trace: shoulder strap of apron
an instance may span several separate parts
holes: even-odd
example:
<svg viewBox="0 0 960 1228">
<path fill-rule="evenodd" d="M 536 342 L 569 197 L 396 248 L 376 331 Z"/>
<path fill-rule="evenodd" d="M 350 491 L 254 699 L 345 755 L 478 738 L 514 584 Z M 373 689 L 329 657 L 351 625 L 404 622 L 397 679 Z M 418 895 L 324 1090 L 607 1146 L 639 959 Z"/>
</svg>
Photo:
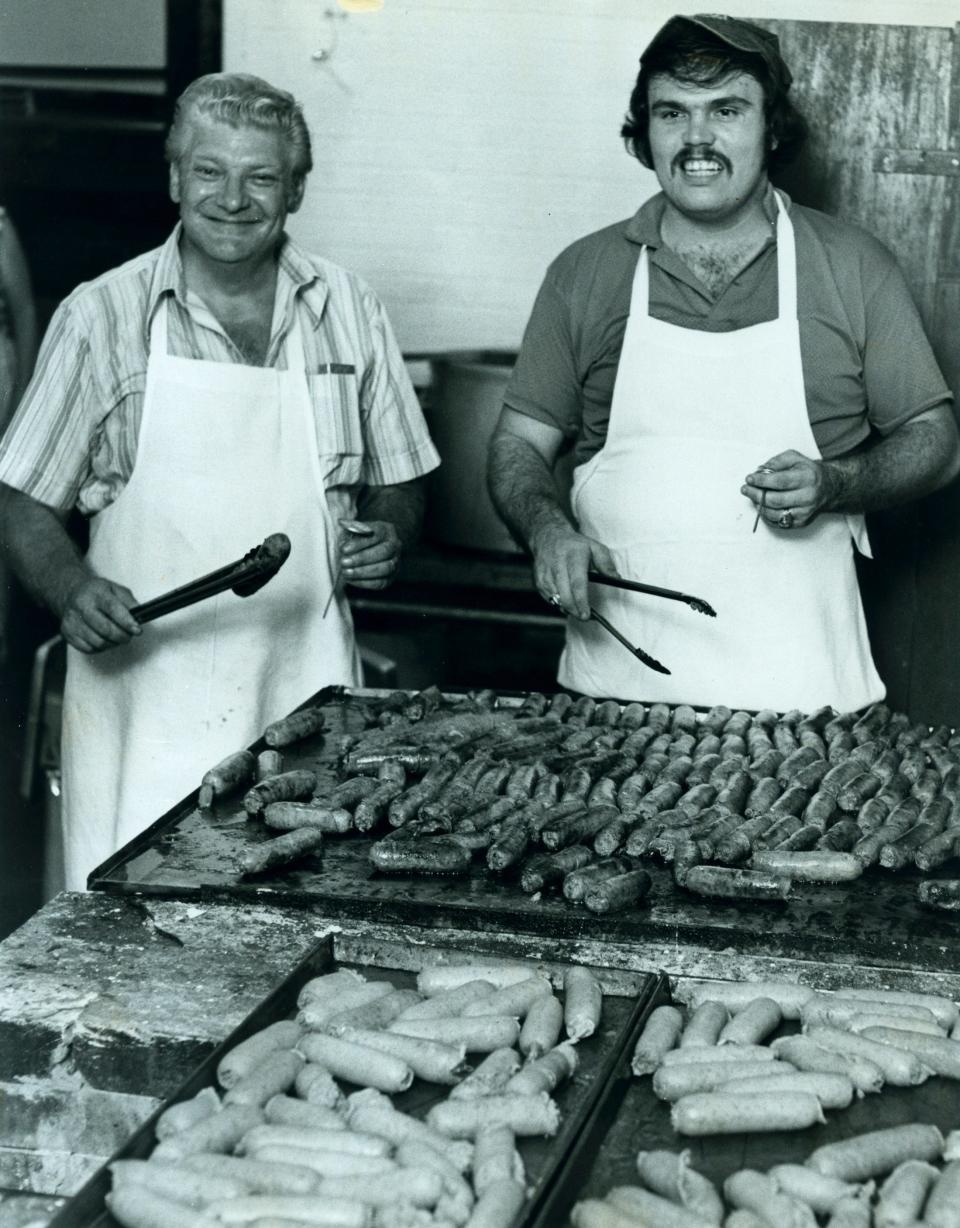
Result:
<svg viewBox="0 0 960 1228">
<path fill-rule="evenodd" d="M 149 354 L 158 354 L 166 357 L 168 351 L 168 306 L 169 296 L 165 294 L 154 312 L 150 325 Z"/>
<path fill-rule="evenodd" d="M 293 322 L 284 342 L 287 360 L 287 370 L 291 373 L 297 373 L 305 377 L 306 368 L 305 349 L 303 339 L 302 313 L 296 309 L 298 304 L 294 303 L 293 310 Z"/>
<path fill-rule="evenodd" d="M 797 319 L 797 275 L 796 252 L 794 230 L 785 205 L 779 192 L 774 190 L 778 214 L 776 229 L 778 291 L 778 314 L 780 319 Z"/>
</svg>

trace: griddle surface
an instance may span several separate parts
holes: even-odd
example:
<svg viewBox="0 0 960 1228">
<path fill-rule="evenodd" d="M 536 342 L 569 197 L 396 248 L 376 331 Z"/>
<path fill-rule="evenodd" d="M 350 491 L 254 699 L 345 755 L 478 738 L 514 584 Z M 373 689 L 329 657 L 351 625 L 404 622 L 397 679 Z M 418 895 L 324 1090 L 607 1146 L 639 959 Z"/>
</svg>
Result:
<svg viewBox="0 0 960 1228">
<path fill-rule="evenodd" d="M 239 852 L 276 834 L 244 814 L 239 798 L 226 799 L 209 811 L 199 811 L 194 794 L 94 873 L 90 885 L 101 890 L 176 898 L 255 899 L 275 905 L 312 906 L 337 917 L 455 928 L 467 928 L 629 944 L 667 941 L 795 959 L 831 958 L 939 971 L 959 968 L 960 915 L 923 910 L 915 899 L 920 872 L 870 870 L 859 880 L 834 886 L 795 884 L 789 901 L 735 903 L 697 898 L 677 887 L 668 866 L 644 859 L 654 884 L 642 907 L 603 917 L 565 900 L 555 890 L 531 897 L 521 892 L 515 875 L 491 875 L 477 853 L 470 874 L 459 877 L 396 876 L 375 872 L 368 859 L 373 838 L 352 833 L 327 837 L 322 852 L 274 872 L 244 878 L 236 868 Z M 339 701 L 326 704 L 328 734 L 284 749 L 285 769 L 304 767 L 316 771 L 323 785 L 335 783 L 334 756 L 339 737 L 356 723 L 356 713 Z M 948 866 L 939 875 L 953 877 L 957 870 Z"/>
</svg>

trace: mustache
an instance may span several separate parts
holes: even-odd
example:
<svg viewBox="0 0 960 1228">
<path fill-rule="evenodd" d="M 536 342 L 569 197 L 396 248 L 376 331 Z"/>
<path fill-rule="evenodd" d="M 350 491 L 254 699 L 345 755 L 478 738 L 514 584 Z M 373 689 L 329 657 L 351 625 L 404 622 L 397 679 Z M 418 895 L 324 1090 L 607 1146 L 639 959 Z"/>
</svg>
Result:
<svg viewBox="0 0 960 1228">
<path fill-rule="evenodd" d="M 675 171 L 680 169 L 683 162 L 689 159 L 709 159 L 717 162 L 728 172 L 732 172 L 732 166 L 730 162 L 724 155 L 713 149 L 705 146 L 684 146 L 674 157 L 671 163 L 671 169 Z"/>
</svg>

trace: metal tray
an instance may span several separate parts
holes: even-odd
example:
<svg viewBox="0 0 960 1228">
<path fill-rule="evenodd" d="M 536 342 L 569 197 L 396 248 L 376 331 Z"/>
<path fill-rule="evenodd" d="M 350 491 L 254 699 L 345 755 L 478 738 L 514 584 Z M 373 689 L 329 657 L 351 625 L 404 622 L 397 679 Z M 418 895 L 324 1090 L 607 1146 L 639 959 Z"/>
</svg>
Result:
<svg viewBox="0 0 960 1228">
<path fill-rule="evenodd" d="M 376 874 L 368 859 L 373 838 L 355 833 L 327 838 L 322 855 L 252 878 L 243 878 L 235 866 L 238 852 L 270 835 L 261 822 L 248 822 L 238 799 L 230 798 L 201 813 L 195 792 L 90 874 L 90 887 L 110 892 L 183 899 L 226 900 L 252 899 L 280 906 L 315 907 L 339 918 L 461 929 L 474 927 L 480 917 L 485 930 L 624 944 L 676 942 L 718 952 L 731 947 L 742 953 L 806 960 L 822 958 L 940 972 L 960 969 L 960 916 L 920 908 L 915 896 L 920 872 L 871 870 L 854 882 L 832 886 L 795 884 L 788 902 L 740 902 L 700 899 L 677 888 L 670 868 L 644 859 L 654 884 L 642 908 L 603 917 L 570 903 L 554 890 L 532 898 L 521 892 L 514 875 L 493 876 L 477 858 L 468 875 L 450 879 Z M 284 749 L 285 767 L 308 767 L 332 785 L 336 774 L 335 755 L 339 735 L 359 727 L 349 701 L 388 693 L 327 688 L 311 700 L 327 710 L 327 738 L 315 737 Z M 508 706 L 521 701 L 507 697 L 501 701 Z M 938 875 L 955 875 L 949 867 Z"/>
<path fill-rule="evenodd" d="M 581 1133 L 578 1147 L 538 1207 L 527 1228 L 559 1228 L 567 1223 L 574 1203 L 587 1198 L 601 1198 L 615 1186 L 640 1184 L 635 1161 L 639 1150 L 689 1151 L 691 1167 L 713 1181 L 720 1191 L 725 1178 L 746 1167 L 764 1172 L 776 1164 L 804 1162 L 814 1148 L 871 1130 L 917 1122 L 935 1124 L 945 1133 L 960 1126 L 956 1081 L 937 1077 L 911 1089 L 886 1086 L 879 1092 L 854 1101 L 847 1110 L 826 1110 L 827 1123 L 799 1131 L 743 1134 L 689 1138 L 676 1134 L 670 1123 L 670 1104 L 657 1099 L 652 1092 L 652 1076 L 636 1077 L 630 1072 L 631 1053 L 623 1052 L 603 1097 L 593 1106 Z M 663 985 L 649 1003 L 649 1010 L 671 1000 Z M 799 1030 L 797 1022 L 784 1025 L 776 1034 L 783 1035 Z"/>
<path fill-rule="evenodd" d="M 555 1097 L 561 1112 L 561 1127 L 556 1137 L 519 1139 L 517 1144 L 527 1169 L 528 1202 L 513 1224 L 502 1228 L 524 1228 L 579 1145 L 580 1134 L 596 1103 L 606 1097 L 613 1073 L 632 1050 L 652 1001 L 666 993 L 664 976 L 643 975 L 635 998 L 605 995 L 601 1028 L 595 1036 L 578 1043 L 579 1067 L 573 1078 L 558 1088 Z M 349 964 L 336 960 L 330 935 L 320 941 L 272 993 L 226 1038 L 110 1159 L 49 1222 L 46 1228 L 119 1228 L 103 1202 L 112 1182 L 107 1167 L 114 1159 L 147 1159 L 155 1144 L 154 1126 L 158 1117 L 169 1106 L 192 1097 L 204 1086 L 216 1087 L 216 1068 L 225 1053 L 251 1034 L 296 1012 L 296 999 L 305 981 Z M 407 1092 L 391 1097 L 396 1108 L 421 1118 L 434 1103 L 445 1098 L 447 1090 L 417 1079 Z M 363 965 L 363 971 L 371 980 L 388 980 L 398 987 L 413 987 L 415 973 Z M 454 954 L 469 960 L 471 952 L 459 951 Z"/>
</svg>

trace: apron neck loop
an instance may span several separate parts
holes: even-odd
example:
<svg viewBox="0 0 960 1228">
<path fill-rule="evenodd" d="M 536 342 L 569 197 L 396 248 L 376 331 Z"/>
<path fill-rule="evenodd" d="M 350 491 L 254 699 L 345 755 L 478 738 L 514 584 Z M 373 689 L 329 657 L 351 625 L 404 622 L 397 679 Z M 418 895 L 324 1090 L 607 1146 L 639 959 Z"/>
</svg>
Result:
<svg viewBox="0 0 960 1228">
<path fill-rule="evenodd" d="M 773 189 L 777 208 L 776 234 L 778 285 L 778 315 L 781 320 L 794 320 L 798 319 L 797 300 L 797 274 L 794 230 L 781 194 L 778 190 Z"/>
<path fill-rule="evenodd" d="M 778 319 L 797 320 L 797 278 L 794 230 L 780 192 L 774 189 L 774 196 L 777 210 L 776 231 L 778 302 Z M 642 245 L 633 285 L 630 311 L 640 316 L 649 316 L 649 258 L 647 245 Z"/>
<path fill-rule="evenodd" d="M 302 313 L 294 309 L 293 321 L 284 342 L 287 360 L 287 372 L 303 375 L 306 370 L 306 362 L 303 335 Z"/>
<path fill-rule="evenodd" d="M 306 363 L 301 318 L 301 313 L 295 311 L 292 325 L 288 332 L 284 342 L 287 358 L 287 371 L 302 374 L 306 371 Z M 149 353 L 166 357 L 168 354 L 168 306 L 171 296 L 165 295 L 158 304 L 151 321 L 150 330 Z"/>
<path fill-rule="evenodd" d="M 150 328 L 149 353 L 167 356 L 168 350 L 168 309 L 169 295 L 164 294 L 153 315 Z"/>
</svg>

